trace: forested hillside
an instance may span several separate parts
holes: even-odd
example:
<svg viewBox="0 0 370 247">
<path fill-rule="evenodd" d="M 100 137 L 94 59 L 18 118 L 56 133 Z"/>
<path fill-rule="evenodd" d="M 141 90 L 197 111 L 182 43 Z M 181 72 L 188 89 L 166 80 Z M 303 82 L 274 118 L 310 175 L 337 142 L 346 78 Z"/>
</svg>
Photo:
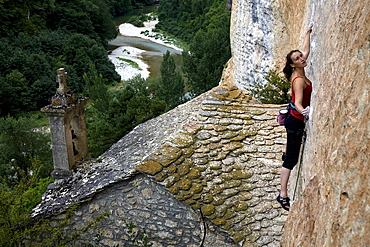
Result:
<svg viewBox="0 0 370 247">
<path fill-rule="evenodd" d="M 189 44 L 189 48 L 183 52 L 184 62 L 183 70 L 186 76 L 188 89 L 194 95 L 198 95 L 208 90 L 217 85 L 220 79 L 223 68 L 225 64 L 231 56 L 229 35 L 230 31 L 230 10 L 226 8 L 226 0 L 191 0 L 187 1 L 169 0 L 162 1 L 158 11 L 159 23 L 156 27 L 184 40 Z"/>
<path fill-rule="evenodd" d="M 181 71 L 177 70 L 173 59 L 169 53 L 164 55 L 161 67 L 161 74 L 158 78 L 144 79 L 138 77 L 126 82 L 120 82 L 120 78 L 107 55 L 108 41 L 116 37 L 117 31 L 112 19 L 133 9 L 155 3 L 151 0 L 32 0 L 24 1 L 2 0 L 0 4 L 0 88 L 0 202 L 0 245 L 19 246 L 30 228 L 28 211 L 37 204 L 43 191 L 52 180 L 49 176 L 52 169 L 52 163 L 49 134 L 45 129 L 48 125 L 46 117 L 39 111 L 41 107 L 47 105 L 57 86 L 55 78 L 57 68 L 64 67 L 68 73 L 68 86 L 78 95 L 91 97 L 86 107 L 89 148 L 92 158 L 97 156 L 137 125 L 166 111 L 189 99 L 189 95 L 195 96 L 218 84 L 224 65 L 230 56 L 229 33 L 230 10 L 226 9 L 224 0 L 194 0 L 184 1 L 162 0 L 158 9 L 159 23 L 156 30 L 176 37 L 186 42 L 189 48 L 183 52 L 184 64 Z"/>
<path fill-rule="evenodd" d="M 117 31 L 112 19 L 111 8 L 117 2 L 113 1 L 109 3 L 104 0 L 91 0 L 81 1 L 77 0 L 37 1 L 26 1 L 26 5 L 22 2 L 4 0 L 0 6 L 0 14 L 2 21 L 0 28 L 0 56 L 1 60 L 0 69 L 1 98 L 0 109 L 0 116 L 13 115 L 38 109 L 46 104 L 55 91 L 55 85 L 49 82 L 55 81 L 55 72 L 58 67 L 65 67 L 69 74 L 69 84 L 75 93 L 84 93 L 84 83 L 82 77 L 84 73 L 90 74 L 90 64 L 93 64 L 99 73 L 110 82 L 121 80 L 114 67 L 107 57 L 106 49 L 108 40 L 115 38 Z M 126 6 L 127 10 L 131 10 L 132 6 Z"/>
</svg>

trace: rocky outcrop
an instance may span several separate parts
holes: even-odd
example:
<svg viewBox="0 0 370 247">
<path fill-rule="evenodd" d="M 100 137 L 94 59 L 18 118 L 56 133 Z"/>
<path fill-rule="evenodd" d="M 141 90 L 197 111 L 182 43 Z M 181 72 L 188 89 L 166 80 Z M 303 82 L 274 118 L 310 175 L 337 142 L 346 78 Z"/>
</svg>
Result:
<svg viewBox="0 0 370 247">
<path fill-rule="evenodd" d="M 309 126 L 308 141 L 306 147 L 302 171 L 302 185 L 300 193 L 303 195 L 294 206 L 287 222 L 282 246 L 297 246 L 297 242 L 302 246 L 370 246 L 370 240 L 370 191 L 370 173 L 368 168 L 370 157 L 370 108 L 369 104 L 370 100 L 369 92 L 370 88 L 370 5 L 365 1 L 326 1 L 324 5 L 317 1 L 310 1 L 308 7 L 316 26 L 313 35 L 313 51 L 310 64 L 310 77 L 314 83 L 313 112 Z"/>
<path fill-rule="evenodd" d="M 246 90 L 255 82 L 261 80 L 260 76 L 253 73 L 253 69 L 268 70 L 267 66 L 282 70 L 285 56 L 290 50 L 299 48 L 304 30 L 310 22 L 314 23 L 311 41 L 312 49 L 306 72 L 314 84 L 311 119 L 308 123 L 308 137 L 304 152 L 301 174 L 295 169 L 291 178 L 291 190 L 298 176 L 299 185 L 297 192 L 299 200 L 293 205 L 285 228 L 282 246 L 370 246 L 370 216 L 369 173 L 368 169 L 370 148 L 369 139 L 370 129 L 369 84 L 370 35 L 370 5 L 365 1 L 340 1 L 298 0 L 242 1 L 233 1 L 233 13 L 231 33 L 232 51 L 235 68 L 234 72 L 235 84 Z"/>
<path fill-rule="evenodd" d="M 272 62 L 273 42 L 273 32 L 274 26 L 273 15 L 273 11 L 270 0 L 254 0 L 250 1 L 233 1 L 232 4 L 231 29 L 231 47 L 233 63 L 235 64 L 234 77 L 234 83 L 240 88 L 246 91 L 252 86 L 264 80 L 262 74 L 257 72 L 267 71 L 268 66 L 273 66 Z"/>
<path fill-rule="evenodd" d="M 231 40 L 232 58 L 235 65 L 234 76 L 234 82 L 236 86 L 246 91 L 251 87 L 259 83 L 265 83 L 264 73 L 272 69 L 281 70 L 285 56 L 291 49 L 298 49 L 301 42 L 302 29 L 307 26 L 310 21 L 308 15 L 307 4 L 308 0 L 255 0 L 241 1 L 233 1 L 232 9 L 231 28 Z"/>
</svg>

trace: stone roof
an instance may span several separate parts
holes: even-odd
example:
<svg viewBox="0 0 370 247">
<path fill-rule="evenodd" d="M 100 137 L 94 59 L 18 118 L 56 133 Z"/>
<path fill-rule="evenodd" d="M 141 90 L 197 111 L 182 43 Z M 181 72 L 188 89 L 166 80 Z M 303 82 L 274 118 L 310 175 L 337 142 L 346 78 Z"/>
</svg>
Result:
<svg viewBox="0 0 370 247">
<path fill-rule="evenodd" d="M 282 106 L 252 104 L 250 95 L 237 88 L 217 87 L 210 91 L 206 99 L 202 101 L 199 113 L 194 115 L 176 132 L 167 139 L 165 143 L 138 165 L 136 169 L 152 177 L 160 184 L 166 187 L 179 200 L 189 205 L 195 209 L 200 209 L 205 216 L 232 236 L 236 242 L 246 241 L 252 243 L 257 239 L 263 242 L 265 237 L 271 240 L 275 236 L 277 240 L 281 234 L 285 216 L 275 201 L 281 165 L 281 155 L 285 142 L 285 129 L 277 124 L 276 119 L 277 109 Z"/>
<path fill-rule="evenodd" d="M 81 164 L 73 171 L 72 176 L 67 179 L 57 181 L 49 186 L 42 198 L 42 202 L 33 209 L 32 214 L 35 217 L 47 217 L 61 212 L 74 203 L 79 203 L 90 200 L 96 193 L 116 183 L 130 178 L 138 173 L 135 168 L 143 159 L 159 147 L 165 142 L 165 138 L 172 134 L 194 114 L 199 110 L 200 104 L 208 94 L 206 93 L 185 104 L 181 105 L 170 111 L 156 118 L 139 125 L 132 131 L 122 138 L 98 158 Z"/>
<path fill-rule="evenodd" d="M 138 126 L 134 130 L 124 137 L 96 160 L 79 165 L 70 178 L 51 185 L 43 196 L 42 202 L 33 210 L 33 217 L 45 217 L 60 213 L 70 205 L 91 200 L 95 194 L 114 184 L 131 178 L 139 173 L 145 174 L 167 189 L 179 200 L 195 209 L 200 209 L 203 215 L 230 235 L 237 242 L 245 241 L 253 242 L 257 239 L 262 243 L 280 239 L 286 215 L 275 201 L 281 164 L 281 155 L 285 142 L 285 129 L 276 123 L 276 112 L 283 106 L 254 104 L 250 95 L 234 86 L 223 85 L 215 88 L 191 101 L 176 108 L 167 113 Z"/>
</svg>

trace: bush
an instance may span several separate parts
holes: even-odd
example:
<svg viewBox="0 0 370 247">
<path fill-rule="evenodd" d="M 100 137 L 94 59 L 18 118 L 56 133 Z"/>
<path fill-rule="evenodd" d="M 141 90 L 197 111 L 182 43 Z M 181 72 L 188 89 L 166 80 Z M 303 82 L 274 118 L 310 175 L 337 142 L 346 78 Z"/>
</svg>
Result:
<svg viewBox="0 0 370 247">
<path fill-rule="evenodd" d="M 266 80 L 266 84 L 259 84 L 255 86 L 255 88 L 250 89 L 250 90 L 254 97 L 261 101 L 262 103 L 269 104 L 282 104 L 290 102 L 289 88 L 290 90 L 290 83 L 284 76 L 280 76 L 276 70 L 272 69 L 264 75 L 264 79 Z"/>
<path fill-rule="evenodd" d="M 141 14 L 140 16 L 132 16 L 129 20 L 128 22 L 137 27 L 144 27 L 144 22 L 150 21 L 155 19 L 157 17 L 145 14 Z"/>
<path fill-rule="evenodd" d="M 29 176 L 34 173 L 36 168 L 41 177 L 48 177 L 53 167 L 52 158 L 52 154 L 50 146 L 50 135 L 40 128 L 38 121 L 35 117 L 21 118 L 17 119 L 12 117 L 0 118 L 0 143 L 0 177 L 3 177 L 8 185 L 13 185 L 19 182 L 19 179 L 23 178 L 19 175 Z M 35 161 L 38 166 L 34 167 Z"/>
<path fill-rule="evenodd" d="M 95 71 L 89 75 L 85 74 L 84 78 L 86 83 L 90 99 L 86 107 L 86 120 L 90 157 L 97 157 L 136 126 L 165 112 L 167 106 L 165 102 L 155 97 L 152 88 L 148 81 L 138 76 L 133 78 L 128 81 L 120 88 L 116 90 L 109 90 L 105 85 L 104 78 Z"/>
<path fill-rule="evenodd" d="M 33 164 L 34 172 L 32 176 L 30 177 L 23 174 L 19 174 L 21 177 L 20 182 L 13 186 L 8 186 L 4 178 L 0 183 L 0 246 L 20 246 L 25 237 L 24 232 L 31 227 L 32 223 L 30 212 L 41 200 L 41 196 L 45 191 L 49 183 L 53 181 L 51 177 L 40 179 L 38 175 L 38 171 L 37 167 L 39 167 L 38 161 L 35 160 Z"/>
</svg>

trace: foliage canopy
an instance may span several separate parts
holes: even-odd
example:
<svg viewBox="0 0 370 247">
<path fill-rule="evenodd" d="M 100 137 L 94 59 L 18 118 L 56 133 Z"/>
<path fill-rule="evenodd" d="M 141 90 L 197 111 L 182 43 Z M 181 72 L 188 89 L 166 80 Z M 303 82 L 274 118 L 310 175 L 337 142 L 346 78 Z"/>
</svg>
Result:
<svg viewBox="0 0 370 247">
<path fill-rule="evenodd" d="M 154 88 L 150 86 L 148 81 L 138 76 L 124 83 L 123 87 L 116 90 L 108 90 L 105 80 L 102 76 L 98 74 L 94 67 L 92 66 L 89 74 L 85 74 L 84 77 L 90 99 L 86 109 L 86 120 L 88 132 L 89 151 L 92 157 L 96 157 L 103 152 L 122 137 L 139 124 L 144 122 L 165 112 L 167 106 L 165 102 L 156 97 L 152 97 Z"/>
<path fill-rule="evenodd" d="M 29 177 L 37 170 L 39 175 L 42 177 L 48 177 L 52 169 L 52 158 L 50 144 L 50 135 L 44 132 L 37 123 L 35 117 L 14 119 L 12 116 L 7 118 L 0 118 L 0 177 L 4 178 L 4 182 L 10 186 L 18 183 L 20 179 Z M 34 163 L 38 163 L 39 167 L 35 168 Z"/>
<path fill-rule="evenodd" d="M 189 49 L 183 51 L 183 71 L 185 74 L 187 87 L 193 96 L 198 95 L 218 85 L 225 64 L 231 56 L 229 32 L 230 34 L 230 11 L 224 7 L 226 6 L 226 0 L 191 0 L 187 1 L 167 0 L 162 0 L 159 9 L 159 21 L 157 27 L 178 37 L 189 43 Z"/>
<path fill-rule="evenodd" d="M 18 246 L 30 221 L 29 212 L 39 201 L 42 193 L 51 180 L 48 176 L 52 168 L 50 144 L 50 137 L 41 130 L 34 119 L 21 117 L 26 113 L 37 110 L 46 105 L 56 90 L 55 71 L 62 66 L 68 73 L 68 85 L 75 93 L 90 97 L 86 110 L 86 120 L 88 129 L 89 149 L 93 157 L 98 156 L 112 144 L 139 124 L 159 115 L 183 102 L 186 90 L 197 95 L 218 84 L 224 65 L 230 56 L 229 33 L 230 12 L 224 8 L 225 0 L 190 0 L 186 1 L 166 0 L 161 1 L 159 17 L 160 21 L 159 28 L 188 42 L 190 48 L 184 52 L 184 64 L 183 71 L 186 77 L 176 67 L 173 59 L 169 53 L 164 54 L 160 78 L 146 80 L 138 77 L 123 83 L 119 90 L 109 90 L 109 86 L 121 80 L 107 56 L 107 41 L 114 38 L 118 32 L 111 18 L 137 7 L 152 4 L 152 0 L 49 0 L 18 2 L 20 1 L 2 0 L 0 4 L 0 15 L 3 21 L 0 30 L 0 126 L 2 130 L 0 134 L 0 174 L 3 178 L 0 184 L 0 245 L 7 244 Z M 17 196 L 11 197 L 14 192 Z"/>
<path fill-rule="evenodd" d="M 265 73 L 264 78 L 267 82 L 264 84 L 259 84 L 255 86 L 255 88 L 250 89 L 254 97 L 258 98 L 262 103 L 271 104 L 282 104 L 290 102 L 289 88 L 290 90 L 290 82 L 283 76 L 279 75 L 277 71 L 272 68 L 269 72 Z"/>
</svg>

